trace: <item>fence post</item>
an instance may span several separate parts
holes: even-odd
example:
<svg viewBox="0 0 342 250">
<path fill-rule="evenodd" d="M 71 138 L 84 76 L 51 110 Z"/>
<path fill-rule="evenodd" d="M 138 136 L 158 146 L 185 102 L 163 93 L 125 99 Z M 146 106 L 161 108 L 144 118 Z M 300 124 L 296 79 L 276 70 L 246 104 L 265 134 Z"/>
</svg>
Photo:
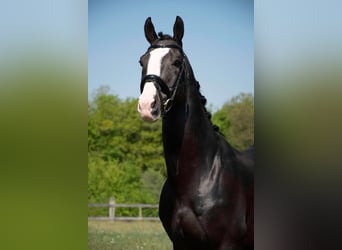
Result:
<svg viewBox="0 0 342 250">
<path fill-rule="evenodd" d="M 114 220 L 115 218 L 115 201 L 114 197 L 110 197 L 109 202 L 109 216 L 110 220 Z"/>
<path fill-rule="evenodd" d="M 142 208 L 143 207 L 139 206 L 139 220 L 140 220 L 144 219 L 142 217 Z"/>
</svg>

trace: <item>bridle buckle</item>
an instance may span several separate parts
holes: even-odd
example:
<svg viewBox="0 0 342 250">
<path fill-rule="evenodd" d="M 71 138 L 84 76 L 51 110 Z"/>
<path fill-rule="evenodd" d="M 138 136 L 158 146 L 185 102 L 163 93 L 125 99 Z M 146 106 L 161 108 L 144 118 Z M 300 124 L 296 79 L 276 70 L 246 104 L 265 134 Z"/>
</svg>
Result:
<svg viewBox="0 0 342 250">
<path fill-rule="evenodd" d="M 168 99 L 163 103 L 163 107 L 166 114 L 172 107 L 173 101 L 174 100 L 170 98 Z"/>
</svg>

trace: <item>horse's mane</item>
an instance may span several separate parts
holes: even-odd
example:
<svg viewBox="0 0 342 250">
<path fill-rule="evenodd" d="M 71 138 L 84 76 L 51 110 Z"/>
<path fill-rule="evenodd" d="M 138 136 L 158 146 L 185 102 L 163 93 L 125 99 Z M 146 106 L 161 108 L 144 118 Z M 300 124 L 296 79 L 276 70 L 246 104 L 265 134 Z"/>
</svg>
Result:
<svg viewBox="0 0 342 250">
<path fill-rule="evenodd" d="M 205 113 L 205 114 L 210 122 L 212 127 L 214 130 L 215 131 L 219 132 L 219 127 L 217 125 L 213 124 L 211 120 L 212 114 L 206 109 L 206 105 L 207 101 L 206 97 L 201 94 L 200 89 L 200 85 L 198 81 L 195 81 L 195 84 L 198 91 L 199 97 L 200 95 L 200 100 L 204 111 Z"/>
<path fill-rule="evenodd" d="M 200 86 L 199 82 L 195 80 L 195 84 L 198 91 L 199 97 L 200 95 L 200 100 L 204 110 L 205 114 L 210 122 L 212 126 L 215 131 L 219 131 L 219 127 L 216 125 L 212 123 L 211 119 L 212 115 L 206 108 L 207 99 L 201 94 L 200 90 Z M 159 38 L 158 40 L 168 40 L 173 39 L 170 35 L 166 34 L 163 34 L 163 32 L 159 32 L 158 34 Z"/>
</svg>

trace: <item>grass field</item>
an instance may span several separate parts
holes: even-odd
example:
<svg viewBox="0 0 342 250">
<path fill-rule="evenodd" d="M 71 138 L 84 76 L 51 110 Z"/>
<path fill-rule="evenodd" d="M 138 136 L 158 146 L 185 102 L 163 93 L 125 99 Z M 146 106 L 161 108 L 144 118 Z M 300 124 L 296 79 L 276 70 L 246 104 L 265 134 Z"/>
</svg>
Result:
<svg viewBox="0 0 342 250">
<path fill-rule="evenodd" d="M 136 221 L 130 222 L 114 221 L 88 221 L 88 250 L 136 250 L 140 249 L 153 250 L 172 250 L 172 245 L 160 222 L 150 221 Z"/>
</svg>

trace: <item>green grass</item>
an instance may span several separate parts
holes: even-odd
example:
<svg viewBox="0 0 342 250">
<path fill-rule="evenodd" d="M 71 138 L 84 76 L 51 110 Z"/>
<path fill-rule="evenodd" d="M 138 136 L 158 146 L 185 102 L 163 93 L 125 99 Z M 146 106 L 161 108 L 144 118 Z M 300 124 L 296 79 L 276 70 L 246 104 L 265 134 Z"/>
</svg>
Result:
<svg viewBox="0 0 342 250">
<path fill-rule="evenodd" d="M 165 232 L 160 222 L 142 221 L 125 222 L 119 221 L 88 221 L 88 250 L 136 250 L 140 249 L 153 250 L 171 250 L 172 246 L 171 242 Z"/>
</svg>

